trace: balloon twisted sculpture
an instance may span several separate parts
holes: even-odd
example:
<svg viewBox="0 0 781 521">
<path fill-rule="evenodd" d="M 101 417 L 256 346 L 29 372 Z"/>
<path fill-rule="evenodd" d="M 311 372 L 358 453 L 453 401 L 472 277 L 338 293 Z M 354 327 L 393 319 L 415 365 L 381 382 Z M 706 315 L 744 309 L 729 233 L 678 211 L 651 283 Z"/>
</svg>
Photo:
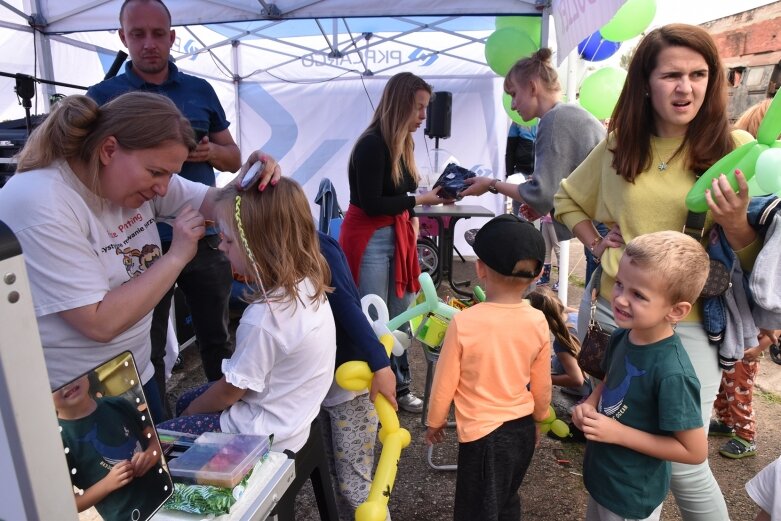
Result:
<svg viewBox="0 0 781 521">
<path fill-rule="evenodd" d="M 401 451 L 409 445 L 411 438 L 409 431 L 401 427 L 396 413 L 385 397 L 379 394 L 374 403 L 381 425 L 379 434 L 382 450 L 367 501 L 358 507 L 355 517 L 356 521 L 383 521 L 386 517 L 387 506 L 394 483 Z M 433 282 L 428 274 L 422 273 L 419 278 L 425 300 L 389 321 L 387 308 L 381 298 L 375 295 L 368 295 L 362 299 L 363 312 L 369 317 L 369 308 L 374 306 L 378 319 L 372 322 L 372 327 L 388 353 L 401 354 L 405 348 L 401 340 L 393 334 L 401 325 L 413 318 L 433 312 L 449 320 L 458 310 L 441 302 L 438 297 Z M 373 375 L 367 363 L 360 361 L 351 361 L 343 364 L 336 370 L 336 381 L 343 388 L 354 391 L 361 391 L 370 387 Z"/>
<path fill-rule="evenodd" d="M 718 161 L 699 178 L 686 197 L 686 205 L 691 212 L 702 213 L 708 211 L 705 191 L 712 186 L 712 181 L 724 172 L 733 190 L 738 191 L 738 185 L 734 173 L 737 168 L 742 171 L 748 183 L 749 194 L 753 196 L 765 195 L 781 191 L 781 140 L 777 140 L 781 132 L 781 98 L 778 90 L 758 129 L 756 139 L 737 148 Z"/>
</svg>

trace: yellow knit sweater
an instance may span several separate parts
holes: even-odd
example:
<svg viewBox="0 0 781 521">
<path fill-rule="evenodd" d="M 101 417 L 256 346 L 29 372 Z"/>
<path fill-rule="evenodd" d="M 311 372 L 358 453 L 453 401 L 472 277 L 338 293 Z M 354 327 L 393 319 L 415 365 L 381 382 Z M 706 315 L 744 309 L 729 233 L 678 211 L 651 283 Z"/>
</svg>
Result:
<svg viewBox="0 0 781 521">
<path fill-rule="evenodd" d="M 619 224 L 625 243 L 642 234 L 665 230 L 682 230 L 688 214 L 684 199 L 697 179 L 692 171 L 684 168 L 685 149 L 669 162 L 668 160 L 681 143 L 683 138 L 660 138 L 652 136 L 653 157 L 650 168 L 636 177 L 634 184 L 625 181 L 612 167 L 613 154 L 607 148 L 612 145 L 611 136 L 601 142 L 571 175 L 562 181 L 554 199 L 555 217 L 570 229 L 584 220 L 596 220 L 610 227 Z M 601 281 L 600 295 L 608 300 L 612 299 L 612 290 L 623 248 L 607 248 L 601 259 L 603 273 Z M 753 136 L 743 131 L 733 131 L 733 138 L 737 146 L 752 140 Z M 700 306 L 695 306 L 687 319 L 691 321 L 699 320 L 701 316 Z M 753 244 L 736 253 L 741 257 L 755 250 Z M 706 236 L 713 223 L 709 214 L 705 224 Z M 662 161 L 667 161 L 667 168 L 660 172 L 656 166 Z"/>
</svg>

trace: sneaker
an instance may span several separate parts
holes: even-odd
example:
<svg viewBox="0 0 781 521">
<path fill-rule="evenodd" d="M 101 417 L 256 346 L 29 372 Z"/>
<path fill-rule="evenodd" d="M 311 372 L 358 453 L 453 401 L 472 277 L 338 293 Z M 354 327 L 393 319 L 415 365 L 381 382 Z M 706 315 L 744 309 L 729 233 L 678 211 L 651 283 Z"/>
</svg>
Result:
<svg viewBox="0 0 781 521">
<path fill-rule="evenodd" d="M 421 413 L 423 409 L 423 401 L 412 393 L 409 393 L 397 398 L 397 402 L 400 408 L 408 412 L 415 413 Z"/>
<path fill-rule="evenodd" d="M 709 426 L 708 436 L 727 437 L 733 437 L 735 433 L 734 429 L 725 424 L 719 420 L 711 419 Z"/>
<path fill-rule="evenodd" d="M 772 344 L 769 348 L 770 356 L 773 362 L 777 364 L 781 365 L 781 349 L 778 344 Z"/>
<path fill-rule="evenodd" d="M 722 456 L 733 459 L 739 459 L 756 455 L 756 447 L 755 443 L 744 439 L 738 436 L 734 436 L 722 446 L 719 452 Z"/>
</svg>

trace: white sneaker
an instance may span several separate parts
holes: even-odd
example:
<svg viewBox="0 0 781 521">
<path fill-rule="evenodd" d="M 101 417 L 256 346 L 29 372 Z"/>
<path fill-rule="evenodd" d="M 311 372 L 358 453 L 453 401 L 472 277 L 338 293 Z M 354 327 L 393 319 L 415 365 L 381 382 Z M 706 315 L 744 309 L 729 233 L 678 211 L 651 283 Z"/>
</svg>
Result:
<svg viewBox="0 0 781 521">
<path fill-rule="evenodd" d="M 405 395 L 397 398 L 397 402 L 400 408 L 408 412 L 415 413 L 421 413 L 423 409 L 423 401 L 412 393 L 409 393 Z"/>
</svg>

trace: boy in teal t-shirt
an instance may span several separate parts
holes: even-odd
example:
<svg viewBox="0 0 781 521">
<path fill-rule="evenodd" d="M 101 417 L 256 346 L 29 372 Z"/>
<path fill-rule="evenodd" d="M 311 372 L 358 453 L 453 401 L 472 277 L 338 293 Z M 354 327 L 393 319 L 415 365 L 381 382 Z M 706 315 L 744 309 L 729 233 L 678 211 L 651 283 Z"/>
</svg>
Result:
<svg viewBox="0 0 781 521">
<path fill-rule="evenodd" d="M 612 311 L 618 328 L 614 331 L 603 364 L 607 376 L 584 403 L 574 408 L 573 421 L 584 433 L 588 441 L 584 462 L 584 483 L 590 495 L 586 521 L 622 518 L 644 520 L 658 520 L 670 485 L 671 461 L 690 464 L 702 463 L 707 458 L 707 442 L 700 409 L 700 385 L 689 358 L 674 330 L 676 325 L 688 315 L 707 278 L 709 263 L 708 255 L 696 240 L 679 232 L 663 231 L 637 237 L 628 244 L 620 263 L 613 292 Z"/>
</svg>

